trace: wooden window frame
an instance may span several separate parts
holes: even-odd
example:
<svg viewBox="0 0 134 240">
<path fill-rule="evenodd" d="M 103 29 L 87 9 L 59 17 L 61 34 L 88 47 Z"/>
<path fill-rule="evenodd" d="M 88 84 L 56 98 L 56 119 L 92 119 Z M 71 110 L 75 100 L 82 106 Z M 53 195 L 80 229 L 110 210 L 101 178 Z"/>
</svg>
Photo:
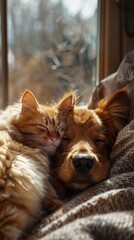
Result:
<svg viewBox="0 0 134 240">
<path fill-rule="evenodd" d="M 2 38 L 1 36 L 2 50 L 2 90 L 3 98 L 2 107 L 5 108 L 7 106 L 8 102 L 8 47 L 7 30 L 7 0 L 0 0 L 1 17 L 1 32 Z"/>
<path fill-rule="evenodd" d="M 113 73 L 116 72 L 124 56 L 130 51 L 134 50 L 134 37 L 130 37 L 127 33 L 125 27 L 125 13 L 126 9 L 125 4 L 127 0 L 99 0 L 99 54 L 98 52 L 99 58 L 99 80 L 101 80 Z"/>
</svg>

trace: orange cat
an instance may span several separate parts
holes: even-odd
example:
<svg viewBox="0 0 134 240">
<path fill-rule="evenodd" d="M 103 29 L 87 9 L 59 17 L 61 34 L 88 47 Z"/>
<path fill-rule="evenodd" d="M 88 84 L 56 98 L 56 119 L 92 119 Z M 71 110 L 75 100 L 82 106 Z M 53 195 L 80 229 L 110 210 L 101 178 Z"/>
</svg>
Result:
<svg viewBox="0 0 134 240">
<path fill-rule="evenodd" d="M 26 91 L 23 95 L 20 103 L 8 107 L 0 116 L 0 240 L 14 240 L 18 238 L 22 232 L 31 222 L 33 218 L 39 211 L 41 206 L 41 202 L 45 201 L 46 205 L 52 201 L 52 204 L 56 204 L 57 196 L 49 181 L 49 173 L 48 154 L 53 154 L 60 142 L 66 127 L 66 119 L 73 107 L 74 103 L 74 97 L 72 92 L 62 98 L 60 102 L 52 106 L 44 106 L 39 104 L 34 96 L 30 91 Z"/>
</svg>

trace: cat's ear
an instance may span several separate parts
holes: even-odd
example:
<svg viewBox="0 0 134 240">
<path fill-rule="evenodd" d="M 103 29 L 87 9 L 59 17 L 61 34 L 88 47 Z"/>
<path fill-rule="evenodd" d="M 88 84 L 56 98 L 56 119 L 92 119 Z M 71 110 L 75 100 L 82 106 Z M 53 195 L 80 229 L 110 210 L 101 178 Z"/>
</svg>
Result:
<svg viewBox="0 0 134 240">
<path fill-rule="evenodd" d="M 34 95 L 31 91 L 27 90 L 23 93 L 23 94 L 21 98 L 22 108 L 22 113 L 26 112 L 30 113 L 34 113 L 38 111 L 37 110 L 39 106 L 38 102 Z"/>
<path fill-rule="evenodd" d="M 69 92 L 65 94 L 59 102 L 58 101 L 57 107 L 59 111 L 70 111 L 68 112 L 72 111 L 76 102 L 76 97 L 75 92 Z"/>
</svg>

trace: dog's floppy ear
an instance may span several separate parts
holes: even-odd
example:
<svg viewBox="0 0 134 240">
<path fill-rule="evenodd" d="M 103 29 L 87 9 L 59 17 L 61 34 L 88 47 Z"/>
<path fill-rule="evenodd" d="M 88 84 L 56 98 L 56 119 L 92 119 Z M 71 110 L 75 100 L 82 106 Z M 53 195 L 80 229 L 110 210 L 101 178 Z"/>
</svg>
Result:
<svg viewBox="0 0 134 240">
<path fill-rule="evenodd" d="M 130 100 L 128 96 L 127 89 L 128 88 L 123 88 L 123 89 L 116 92 L 108 99 L 106 100 L 102 100 L 98 103 L 98 107 L 95 111 L 99 116 L 102 120 L 103 122 L 107 124 L 108 128 L 111 128 L 111 131 L 116 134 L 127 124 L 129 119 L 130 105 Z"/>
</svg>

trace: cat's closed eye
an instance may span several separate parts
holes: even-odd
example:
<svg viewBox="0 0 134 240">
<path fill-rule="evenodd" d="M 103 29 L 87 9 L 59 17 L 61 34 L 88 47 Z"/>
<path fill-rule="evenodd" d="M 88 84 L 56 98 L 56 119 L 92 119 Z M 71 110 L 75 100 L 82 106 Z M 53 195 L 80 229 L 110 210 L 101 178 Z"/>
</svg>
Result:
<svg viewBox="0 0 134 240">
<path fill-rule="evenodd" d="M 48 128 L 45 126 L 41 124 L 38 124 L 37 127 L 39 130 L 42 130 L 46 132 L 47 134 L 49 132 Z"/>
<path fill-rule="evenodd" d="M 57 130 L 62 132 L 66 130 L 65 126 L 59 126 L 57 129 Z"/>
<path fill-rule="evenodd" d="M 65 126 L 59 126 L 57 129 L 58 132 L 62 137 L 66 129 Z"/>
</svg>

